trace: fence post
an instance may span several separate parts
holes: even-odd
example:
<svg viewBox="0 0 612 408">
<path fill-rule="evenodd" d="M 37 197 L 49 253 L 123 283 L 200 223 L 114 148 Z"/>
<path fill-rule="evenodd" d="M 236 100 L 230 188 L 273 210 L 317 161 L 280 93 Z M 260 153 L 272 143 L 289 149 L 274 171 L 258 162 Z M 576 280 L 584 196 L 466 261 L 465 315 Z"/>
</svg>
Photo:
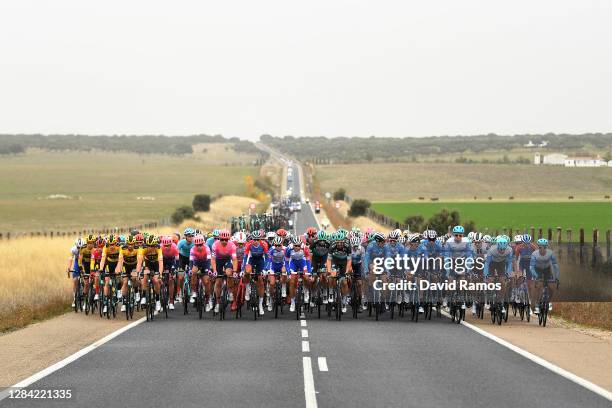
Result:
<svg viewBox="0 0 612 408">
<path fill-rule="evenodd" d="M 553 233 L 551 228 L 548 228 L 547 238 L 551 243 L 553 239 Z"/>
<path fill-rule="evenodd" d="M 599 248 L 598 247 L 598 230 L 596 227 L 594 230 L 593 228 L 592 245 L 592 266 L 596 266 L 597 265 Z"/>
<path fill-rule="evenodd" d="M 543 236 L 543 231 L 542 227 L 539 227 L 538 230 L 538 238 L 542 238 Z"/>
<path fill-rule="evenodd" d="M 531 229 L 531 236 L 532 236 L 534 240 L 536 240 L 535 227 L 532 226 Z"/>
<path fill-rule="evenodd" d="M 610 258 L 611 250 L 611 241 L 610 243 L 611 233 L 609 229 L 606 232 L 606 258 L 608 259 Z"/>
</svg>

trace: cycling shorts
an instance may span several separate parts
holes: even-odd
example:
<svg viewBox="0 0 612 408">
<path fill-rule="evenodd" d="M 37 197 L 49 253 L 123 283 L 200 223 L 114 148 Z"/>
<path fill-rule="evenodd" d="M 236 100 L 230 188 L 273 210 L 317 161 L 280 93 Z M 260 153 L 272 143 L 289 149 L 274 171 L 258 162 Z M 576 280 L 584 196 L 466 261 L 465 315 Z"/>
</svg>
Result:
<svg viewBox="0 0 612 408">
<path fill-rule="evenodd" d="M 255 275 L 259 275 L 263 273 L 265 268 L 265 262 L 264 257 L 260 256 L 261 257 L 255 257 L 251 256 L 248 263 L 252 267 L 252 271 Z"/>
<path fill-rule="evenodd" d="M 233 264 L 231 259 L 228 259 L 218 258 L 215 260 L 216 264 L 216 270 L 218 274 L 223 273 L 224 273 L 226 269 L 233 269 Z"/>
<path fill-rule="evenodd" d="M 149 269 L 150 272 L 157 274 L 159 273 L 159 262 L 157 261 L 151 261 L 145 260 L 145 268 Z"/>
<path fill-rule="evenodd" d="M 168 258 L 164 257 L 163 260 L 163 268 L 165 271 L 169 271 L 173 269 L 175 266 L 175 258 L 173 257 Z"/>
<path fill-rule="evenodd" d="M 292 259 L 289 263 L 289 269 L 291 274 L 298 274 L 298 272 L 303 272 L 305 268 L 307 274 L 307 264 L 305 259 L 297 260 Z"/>
<path fill-rule="evenodd" d="M 352 264 L 352 269 L 354 278 L 357 279 L 361 279 L 362 277 L 362 264 L 360 263 L 355 263 L 357 264 Z"/>
<path fill-rule="evenodd" d="M 105 265 L 105 269 L 106 275 L 110 277 L 114 277 L 115 275 L 115 271 L 117 266 L 117 262 L 109 262 Z"/>
<path fill-rule="evenodd" d="M 185 270 L 190 266 L 190 263 L 189 256 L 184 256 L 179 254 L 179 260 L 178 264 L 180 269 Z"/>
<path fill-rule="evenodd" d="M 551 269 L 550 267 L 546 268 L 537 268 L 536 266 L 535 271 L 537 276 L 531 278 L 539 280 L 545 279 L 545 280 L 550 282 L 555 280 L 553 276 L 552 277 Z"/>
<path fill-rule="evenodd" d="M 313 274 L 318 274 L 320 269 L 323 267 L 324 268 L 326 267 L 327 257 L 328 256 L 322 257 L 318 257 L 313 254 L 311 264 L 312 262 L 312 270 Z"/>
<path fill-rule="evenodd" d="M 507 265 L 506 261 L 501 261 L 503 262 L 491 262 L 489 266 L 489 276 L 494 276 L 496 275 L 500 277 L 505 276 L 507 277 Z"/>
<path fill-rule="evenodd" d="M 284 263 L 271 263 L 271 271 L 275 274 L 281 274 L 284 266 Z"/>
</svg>

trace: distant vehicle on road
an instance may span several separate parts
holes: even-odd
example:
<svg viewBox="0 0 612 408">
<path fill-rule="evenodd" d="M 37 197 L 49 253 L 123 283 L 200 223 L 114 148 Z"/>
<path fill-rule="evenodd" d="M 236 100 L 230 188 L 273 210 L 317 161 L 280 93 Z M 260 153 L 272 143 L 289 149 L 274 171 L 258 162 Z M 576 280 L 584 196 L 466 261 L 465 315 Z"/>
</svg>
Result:
<svg viewBox="0 0 612 408">
<path fill-rule="evenodd" d="M 295 204 L 294 202 L 295 207 L 295 211 L 301 211 L 302 209 L 301 203 L 300 202 L 296 202 Z"/>
<path fill-rule="evenodd" d="M 319 201 L 316 201 L 315 204 L 315 213 L 318 214 L 320 213 L 320 205 Z"/>
</svg>

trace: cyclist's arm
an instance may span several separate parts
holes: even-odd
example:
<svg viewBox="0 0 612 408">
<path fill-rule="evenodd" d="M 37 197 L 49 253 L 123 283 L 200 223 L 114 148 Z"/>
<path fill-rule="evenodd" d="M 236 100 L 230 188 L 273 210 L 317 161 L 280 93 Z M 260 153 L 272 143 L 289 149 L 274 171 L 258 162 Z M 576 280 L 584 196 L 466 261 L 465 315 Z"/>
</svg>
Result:
<svg viewBox="0 0 612 408">
<path fill-rule="evenodd" d="M 485 262 L 483 272 L 485 278 L 488 277 L 489 273 L 489 269 L 491 261 L 492 256 L 489 254 L 487 254 L 485 258 Z"/>
<path fill-rule="evenodd" d="M 144 258 L 144 251 L 139 251 L 139 252 L 137 256 L 137 265 L 136 270 L 140 272 L 143 264 Z"/>
<path fill-rule="evenodd" d="M 103 250 L 101 258 L 100 267 L 99 269 L 102 271 L 103 271 L 106 264 L 107 251 L 106 246 Z"/>
<path fill-rule="evenodd" d="M 558 279 L 559 281 L 560 273 L 559 265 L 555 256 L 554 253 L 551 256 L 551 262 L 553 271 L 553 275 L 557 281 Z"/>
<path fill-rule="evenodd" d="M 78 266 L 82 271 L 83 267 L 82 261 L 83 259 L 83 255 L 82 251 L 79 251 L 78 258 Z"/>
<path fill-rule="evenodd" d="M 538 279 L 538 275 L 535 269 L 536 259 L 535 255 L 534 257 L 535 252 L 533 253 L 532 254 L 530 260 L 530 265 L 529 267 L 532 277 L 537 280 Z"/>
<path fill-rule="evenodd" d="M 124 261 L 123 251 L 119 251 L 119 255 L 117 264 L 115 272 L 118 273 L 122 270 L 123 265 Z"/>
<path fill-rule="evenodd" d="M 507 257 L 506 262 L 507 265 L 506 270 L 506 275 L 510 276 L 512 274 L 513 268 L 514 263 L 513 252 L 510 252 Z"/>
<path fill-rule="evenodd" d="M 161 248 L 157 248 L 158 264 L 158 270 L 161 274 L 162 273 L 164 269 L 163 264 L 163 256 L 161 250 Z"/>
</svg>

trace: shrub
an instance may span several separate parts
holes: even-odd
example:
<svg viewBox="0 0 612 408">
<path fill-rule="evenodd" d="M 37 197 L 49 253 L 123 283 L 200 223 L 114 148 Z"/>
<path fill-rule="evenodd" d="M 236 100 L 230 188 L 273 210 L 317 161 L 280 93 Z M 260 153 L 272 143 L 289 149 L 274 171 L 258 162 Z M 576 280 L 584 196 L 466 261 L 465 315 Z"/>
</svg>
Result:
<svg viewBox="0 0 612 408">
<path fill-rule="evenodd" d="M 352 201 L 351 206 L 347 214 L 351 217 L 356 217 L 365 215 L 367 210 L 370 206 L 371 204 L 368 200 L 362 199 L 356 199 Z"/>
<path fill-rule="evenodd" d="M 425 221 L 423 216 L 421 215 L 414 215 L 407 217 L 404 221 L 404 223 L 408 225 L 410 230 L 413 231 L 421 231 L 423 230 L 424 222 Z"/>
<path fill-rule="evenodd" d="M 172 223 L 175 224 L 179 224 L 186 219 L 194 219 L 195 217 L 195 213 L 192 207 L 187 206 L 183 206 L 178 208 L 177 208 L 171 216 L 170 218 Z"/>
<path fill-rule="evenodd" d="M 337 201 L 343 201 L 345 197 L 346 192 L 344 188 L 340 188 L 333 193 L 333 199 Z"/>
<path fill-rule="evenodd" d="M 206 194 L 196 194 L 193 199 L 192 206 L 194 211 L 199 211 L 208 212 L 210 209 L 211 198 L 210 195 Z"/>
</svg>

